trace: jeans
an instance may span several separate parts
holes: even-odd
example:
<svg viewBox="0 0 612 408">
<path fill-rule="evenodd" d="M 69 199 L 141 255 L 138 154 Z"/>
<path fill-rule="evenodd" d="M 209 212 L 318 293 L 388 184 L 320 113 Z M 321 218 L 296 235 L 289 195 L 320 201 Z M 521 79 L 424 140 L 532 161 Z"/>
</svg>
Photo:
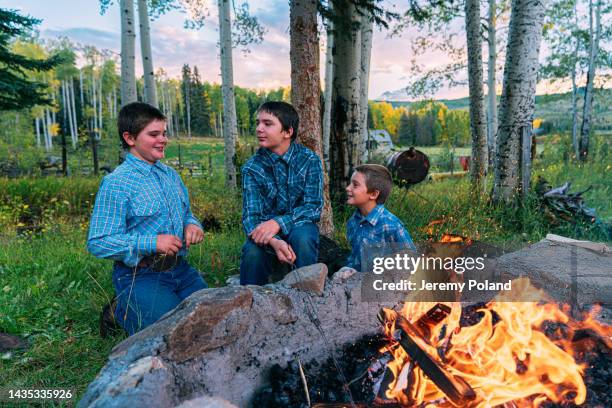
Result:
<svg viewBox="0 0 612 408">
<path fill-rule="evenodd" d="M 208 286 L 195 268 L 191 267 L 187 261 L 182 259 L 175 267 L 165 272 L 157 272 L 148 267 L 134 269 L 115 262 L 113 269 L 113 283 L 117 296 L 117 306 L 115 312 L 115 320 L 131 335 L 154 323 L 163 315 L 176 307 L 183 300 L 193 293 Z"/>
<path fill-rule="evenodd" d="M 274 269 L 279 267 L 280 263 L 277 258 L 275 252 L 269 245 L 259 246 L 253 242 L 250 238 L 248 238 L 242 248 L 240 271 L 240 284 L 245 285 L 249 284 L 260 285 L 267 284 L 270 275 Z M 316 263 L 318 258 L 319 240 L 319 231 L 317 226 L 313 223 L 308 223 L 292 228 L 287 237 L 282 237 L 292 248 L 296 255 L 295 267 L 300 267 L 307 266 Z"/>
</svg>

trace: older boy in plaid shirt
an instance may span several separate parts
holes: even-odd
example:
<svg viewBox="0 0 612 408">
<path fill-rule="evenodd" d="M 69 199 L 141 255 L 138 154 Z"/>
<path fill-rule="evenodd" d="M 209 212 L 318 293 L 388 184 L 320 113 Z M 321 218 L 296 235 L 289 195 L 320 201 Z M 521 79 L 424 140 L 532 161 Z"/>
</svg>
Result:
<svg viewBox="0 0 612 408">
<path fill-rule="evenodd" d="M 266 284 L 273 268 L 280 262 L 302 267 L 317 262 L 319 239 L 318 223 L 323 205 L 323 172 L 320 158 L 312 151 L 294 141 L 297 136 L 299 121 L 298 115 L 292 105 L 284 102 L 266 102 L 258 108 L 257 125 L 257 136 L 260 148 L 242 169 L 243 198 L 243 209 L 242 220 L 247 239 L 242 249 L 240 272 L 240 284 Z"/>
<path fill-rule="evenodd" d="M 97 195 L 90 225 L 87 248 L 96 257 L 115 260 L 112 280 L 117 296 L 116 321 L 131 335 L 153 323 L 194 292 L 207 287 L 199 272 L 190 266 L 185 259 L 189 246 L 201 242 L 203 238 L 203 228 L 191 212 L 188 192 L 180 177 L 175 170 L 161 163 L 168 140 L 166 133 L 166 117 L 156 108 L 145 103 L 135 102 L 122 107 L 118 117 L 118 129 L 121 142 L 129 152 L 124 162 L 103 179 Z"/>
<path fill-rule="evenodd" d="M 347 204 L 357 207 L 353 215 L 347 223 L 347 238 L 351 246 L 352 250 L 347 262 L 348 267 L 361 271 L 362 267 L 361 263 L 362 253 L 367 246 L 375 246 L 384 243 L 394 243 L 395 248 L 416 249 L 408 232 L 398 218 L 385 208 L 384 204 L 392 189 L 392 176 L 384 166 L 373 164 L 367 164 L 356 167 L 349 184 L 346 188 L 347 194 Z"/>
</svg>

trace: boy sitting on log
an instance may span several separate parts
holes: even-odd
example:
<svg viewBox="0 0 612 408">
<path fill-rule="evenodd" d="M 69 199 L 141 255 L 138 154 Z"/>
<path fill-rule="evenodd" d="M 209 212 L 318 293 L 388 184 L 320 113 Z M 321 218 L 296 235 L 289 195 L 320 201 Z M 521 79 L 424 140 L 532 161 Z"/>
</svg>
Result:
<svg viewBox="0 0 612 408">
<path fill-rule="evenodd" d="M 349 184 L 346 188 L 348 197 L 346 204 L 357 207 L 354 213 L 347 223 L 347 238 L 351 246 L 351 253 L 347 261 L 347 266 L 358 271 L 362 271 L 362 252 L 369 246 L 374 246 L 384 243 L 394 243 L 395 247 L 415 250 L 416 248 L 408 232 L 398 218 L 385 208 L 384 204 L 392 189 L 393 184 L 391 174 L 386 167 L 375 164 L 364 164 L 356 167 Z"/>
<path fill-rule="evenodd" d="M 103 180 L 97 195 L 89 230 L 87 248 L 96 257 L 114 260 L 112 281 L 117 295 L 117 305 L 114 315 L 116 320 L 130 335 L 152 324 L 194 292 L 207 287 L 199 272 L 188 264 L 185 258 L 189 246 L 201 242 L 203 238 L 203 228 L 191 212 L 188 192 L 179 175 L 174 169 L 161 163 L 168 140 L 166 133 L 166 117 L 156 107 L 135 101 L 123 107 L 118 116 L 118 127 L 120 139 L 124 148 L 129 150 L 125 161 Z"/>
<path fill-rule="evenodd" d="M 257 136 L 260 148 L 252 158 L 242 168 L 243 202 L 242 220 L 247 239 L 242 249 L 240 269 L 240 283 L 244 285 L 250 284 L 261 285 L 268 283 L 270 272 L 281 262 L 301 267 L 316 263 L 318 255 L 319 235 L 317 223 L 320 218 L 323 202 L 323 174 L 321 160 L 314 152 L 295 142 L 299 126 L 298 114 L 292 105 L 284 102 L 266 102 L 260 106 L 257 112 Z"/>
</svg>

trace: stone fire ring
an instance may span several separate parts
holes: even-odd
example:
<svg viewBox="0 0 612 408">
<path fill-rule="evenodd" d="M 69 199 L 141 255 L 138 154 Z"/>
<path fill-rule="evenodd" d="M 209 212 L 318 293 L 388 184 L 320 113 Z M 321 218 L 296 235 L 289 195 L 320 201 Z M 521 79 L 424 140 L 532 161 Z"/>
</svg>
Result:
<svg viewBox="0 0 612 408">
<path fill-rule="evenodd" d="M 332 279 L 327 279 L 327 269 L 323 263 L 300 269 L 299 280 L 294 271 L 279 283 L 265 286 L 240 286 L 205 289 L 195 293 L 153 325 L 118 344 L 112 351 L 108 362 L 88 388 L 78 406 L 83 407 L 192 407 L 225 408 L 237 406 L 247 407 L 255 391 L 265 384 L 265 372 L 274 364 L 285 365 L 294 359 L 323 361 L 329 357 L 328 349 L 306 312 L 305 306 L 308 298 L 312 299 L 322 326 L 332 348 L 336 349 L 367 334 L 374 334 L 380 329 L 376 315 L 380 308 L 398 306 L 394 304 L 361 302 L 361 282 L 363 274 L 345 275 L 336 273 Z M 511 277 L 535 273 L 543 288 L 556 299 L 566 299 L 571 280 L 571 262 L 559 262 L 577 255 L 581 283 L 579 290 L 585 298 L 603 293 L 612 294 L 612 255 L 608 252 L 601 253 L 567 243 L 544 240 L 519 251 L 503 255 L 496 261 L 500 274 Z"/>
</svg>

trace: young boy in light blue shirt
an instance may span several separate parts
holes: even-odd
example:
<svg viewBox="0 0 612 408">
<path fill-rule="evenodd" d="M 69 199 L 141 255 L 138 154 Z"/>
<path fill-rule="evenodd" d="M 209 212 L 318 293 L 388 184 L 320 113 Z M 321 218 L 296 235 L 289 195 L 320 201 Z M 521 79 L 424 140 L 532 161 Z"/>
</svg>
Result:
<svg viewBox="0 0 612 408">
<path fill-rule="evenodd" d="M 136 101 L 123 107 L 118 116 L 118 127 L 121 143 L 129 152 L 124 162 L 103 180 L 97 194 L 89 230 L 87 248 L 96 257 L 114 260 L 113 281 L 117 296 L 117 305 L 114 315 L 117 322 L 131 335 L 157 321 L 161 316 L 175 307 L 184 299 L 194 292 L 207 287 L 199 272 L 190 266 L 185 257 L 189 246 L 203 241 L 203 228 L 191 212 L 188 192 L 179 175 L 174 169 L 161 163 L 168 140 L 166 133 L 166 118 L 156 107 Z"/>
<path fill-rule="evenodd" d="M 392 178 L 390 172 L 384 166 L 373 164 L 367 164 L 356 167 L 349 184 L 346 188 L 347 194 L 347 204 L 355 206 L 356 210 L 347 223 L 347 238 L 351 246 L 351 253 L 345 265 L 362 272 L 361 258 L 365 248 L 378 245 L 382 243 L 393 243 L 395 249 L 416 249 L 410 235 L 398 218 L 385 208 L 384 204 L 392 189 Z"/>
</svg>

